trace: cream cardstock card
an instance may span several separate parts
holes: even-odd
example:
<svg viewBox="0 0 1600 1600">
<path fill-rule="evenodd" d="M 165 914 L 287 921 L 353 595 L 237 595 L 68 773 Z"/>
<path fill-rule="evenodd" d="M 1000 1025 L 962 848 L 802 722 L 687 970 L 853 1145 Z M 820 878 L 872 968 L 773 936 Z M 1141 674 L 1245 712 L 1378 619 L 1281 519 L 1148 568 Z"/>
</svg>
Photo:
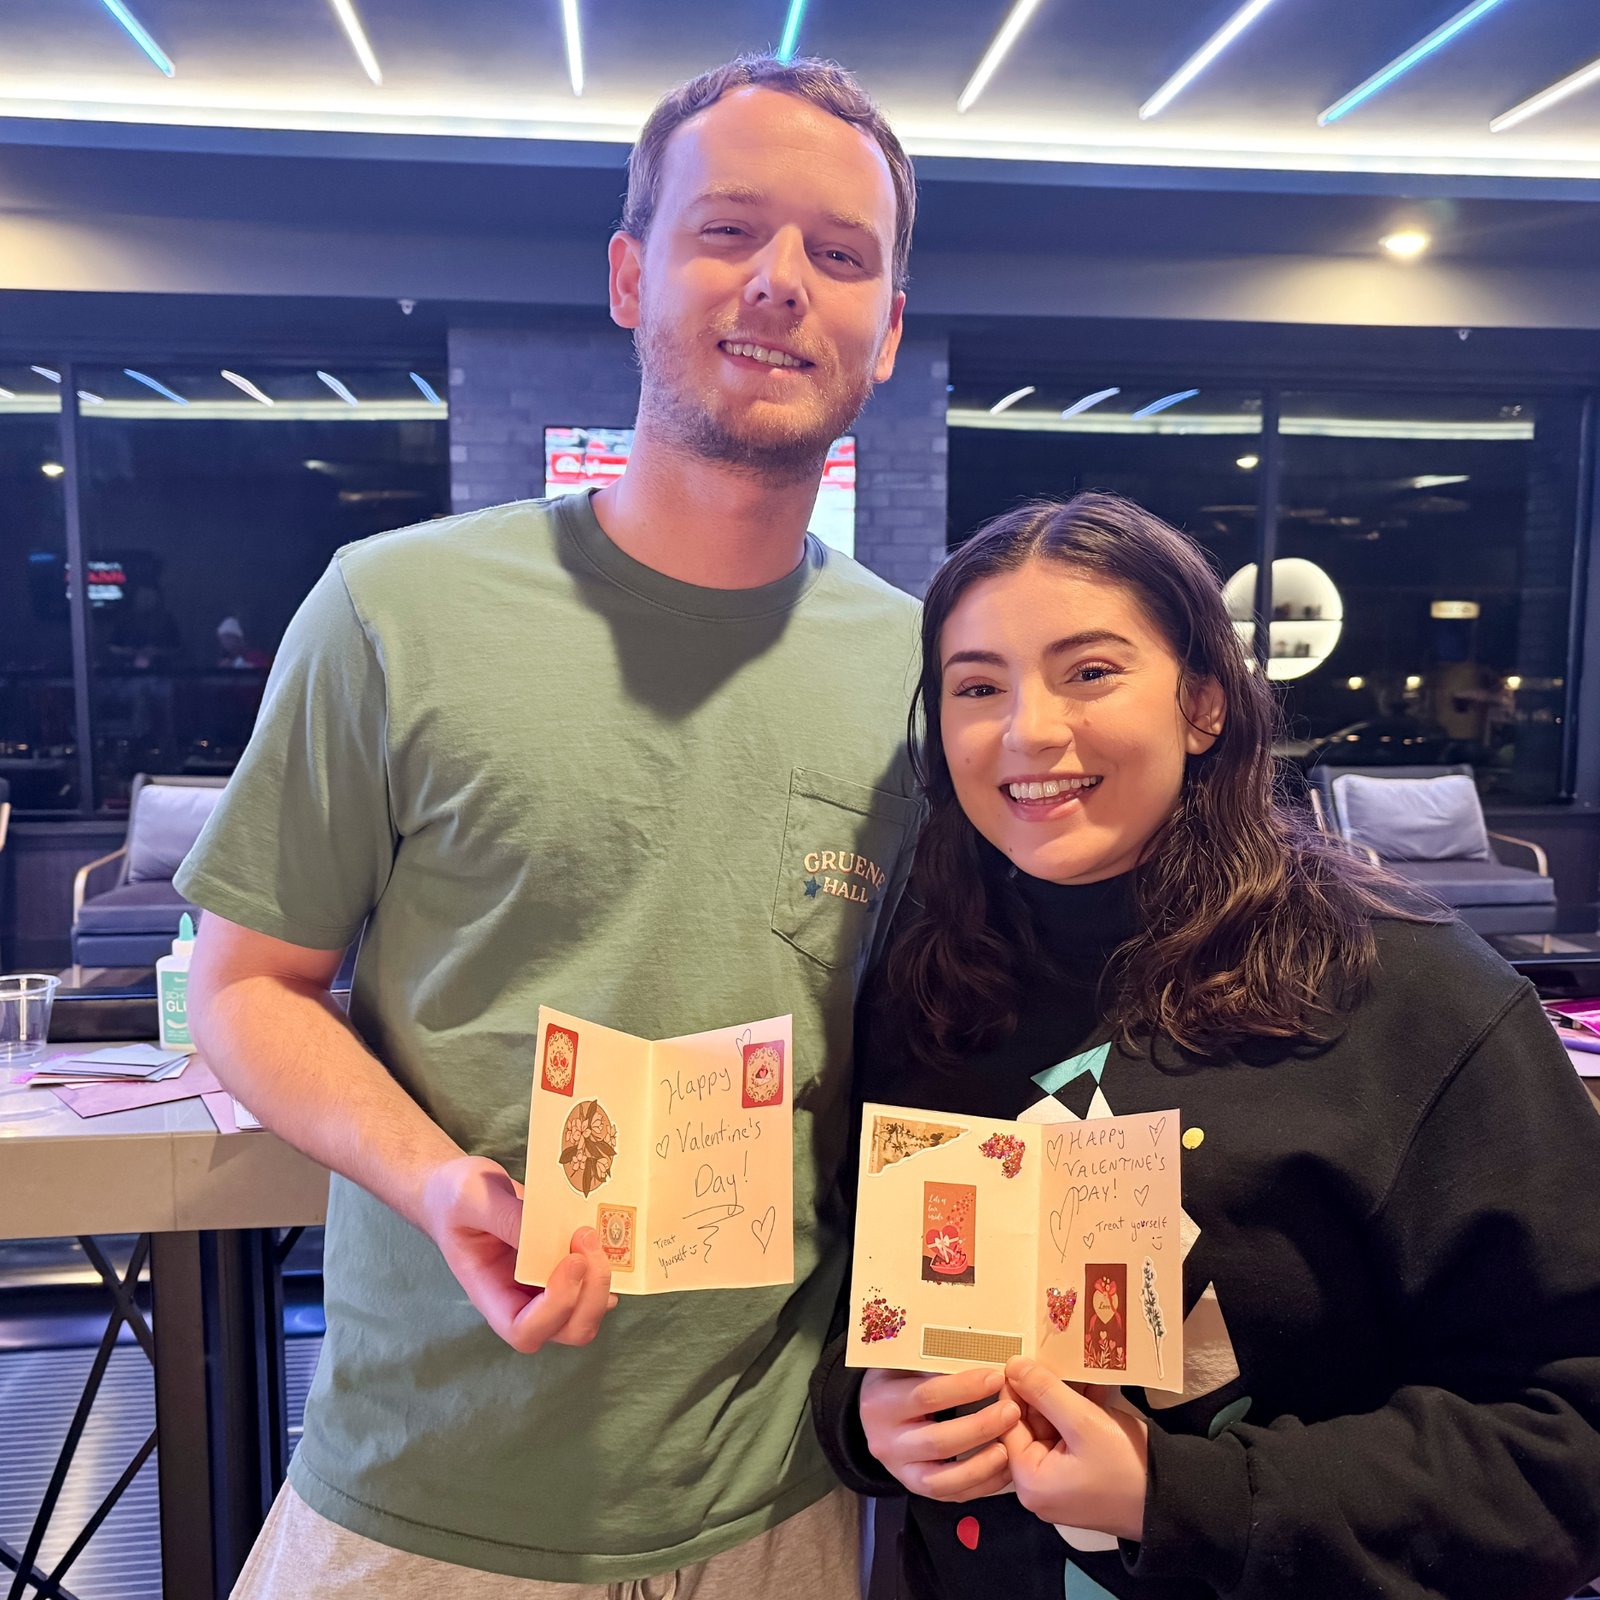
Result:
<svg viewBox="0 0 1600 1600">
<path fill-rule="evenodd" d="M 1022 1355 L 1037 1359 L 1063 1379 L 1182 1390 L 1184 1365 L 1179 1112 L 1170 1111 L 1041 1125 L 868 1104 L 864 1109 L 847 1365 L 950 1372 Z"/>
<path fill-rule="evenodd" d="M 612 1267 L 611 1289 L 620 1294 L 774 1285 L 793 1282 L 792 1018 L 787 1016 L 661 1041 L 648 1041 L 541 1006 L 530 1116 L 523 1219 L 515 1276 L 525 1284 L 542 1285 L 580 1227 L 594 1226 Z"/>
</svg>

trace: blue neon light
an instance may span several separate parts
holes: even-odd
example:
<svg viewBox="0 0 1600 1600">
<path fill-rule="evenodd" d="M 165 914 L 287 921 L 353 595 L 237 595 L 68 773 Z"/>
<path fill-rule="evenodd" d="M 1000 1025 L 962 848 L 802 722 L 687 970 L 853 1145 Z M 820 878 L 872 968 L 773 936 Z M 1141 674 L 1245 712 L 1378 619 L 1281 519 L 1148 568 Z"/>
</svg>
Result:
<svg viewBox="0 0 1600 1600">
<path fill-rule="evenodd" d="M 103 0 L 104 5 L 151 61 L 169 78 L 175 76 L 175 68 L 173 63 L 123 3 L 123 0 Z"/>
<path fill-rule="evenodd" d="M 1477 20 L 1500 4 L 1504 0 L 1477 0 L 1322 113 L 1318 119 L 1319 125 L 1326 126 L 1338 120 L 1442 47 Z"/>
<path fill-rule="evenodd" d="M 783 34 L 777 53 L 777 58 L 780 62 L 789 63 L 796 53 L 801 23 L 806 7 L 806 0 L 791 0 Z"/>
<path fill-rule="evenodd" d="M 132 369 L 123 369 L 126 376 L 142 384 L 168 399 L 180 405 L 187 405 L 189 401 L 163 384 L 147 375 Z"/>
<path fill-rule="evenodd" d="M 1158 399 L 1132 413 L 1133 418 L 1141 418 L 1151 416 L 1196 396 L 1201 392 L 1197 387 L 1171 394 Z"/>
</svg>

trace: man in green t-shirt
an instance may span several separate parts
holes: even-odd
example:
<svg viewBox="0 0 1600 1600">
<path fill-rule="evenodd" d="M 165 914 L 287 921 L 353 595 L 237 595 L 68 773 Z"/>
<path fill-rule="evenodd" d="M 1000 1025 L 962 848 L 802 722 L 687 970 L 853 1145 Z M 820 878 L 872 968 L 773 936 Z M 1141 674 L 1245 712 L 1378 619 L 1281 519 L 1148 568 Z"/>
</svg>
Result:
<svg viewBox="0 0 1600 1600">
<path fill-rule="evenodd" d="M 847 1242 L 829 1199 L 845 1153 L 852 1001 L 905 873 L 919 812 L 902 742 L 917 614 L 913 602 L 805 532 L 827 448 L 894 366 L 914 205 L 912 170 L 893 134 L 850 76 L 832 65 L 756 58 L 714 70 L 663 100 L 632 153 L 626 215 L 610 246 L 610 312 L 634 336 L 643 380 L 629 471 L 593 497 L 513 504 L 382 536 L 340 550 L 284 637 L 250 749 L 177 882 L 206 911 L 189 988 L 196 1039 L 221 1078 L 273 1130 L 333 1169 L 326 1247 L 327 1336 L 292 1469 L 236 1594 L 600 1595 L 607 1585 L 718 1600 L 783 1582 L 822 1597 L 855 1592 L 856 1510 L 828 1473 L 806 1413 L 806 1386 L 845 1272 Z M 539 1004 L 652 1038 L 793 1013 L 795 1281 L 780 1288 L 615 1298 L 595 1231 L 581 1228 L 541 1293 L 513 1279 Z M 362 937 L 347 1024 L 326 993 L 343 948 Z"/>
</svg>

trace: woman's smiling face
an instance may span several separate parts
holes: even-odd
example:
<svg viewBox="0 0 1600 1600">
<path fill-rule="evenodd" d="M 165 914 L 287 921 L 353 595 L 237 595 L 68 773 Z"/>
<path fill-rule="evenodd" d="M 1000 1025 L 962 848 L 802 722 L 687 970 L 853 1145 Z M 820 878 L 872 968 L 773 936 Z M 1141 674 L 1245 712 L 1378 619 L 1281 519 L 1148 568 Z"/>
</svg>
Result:
<svg viewBox="0 0 1600 1600">
<path fill-rule="evenodd" d="M 972 826 L 1023 872 L 1064 885 L 1096 882 L 1131 870 L 1174 811 L 1182 786 L 1185 759 L 1208 750 L 1222 727 L 1222 696 L 1213 681 L 1186 684 L 1173 650 L 1130 590 L 1078 567 L 1037 558 L 1016 569 L 974 582 L 953 607 L 941 631 L 940 733 L 957 798 Z"/>
</svg>

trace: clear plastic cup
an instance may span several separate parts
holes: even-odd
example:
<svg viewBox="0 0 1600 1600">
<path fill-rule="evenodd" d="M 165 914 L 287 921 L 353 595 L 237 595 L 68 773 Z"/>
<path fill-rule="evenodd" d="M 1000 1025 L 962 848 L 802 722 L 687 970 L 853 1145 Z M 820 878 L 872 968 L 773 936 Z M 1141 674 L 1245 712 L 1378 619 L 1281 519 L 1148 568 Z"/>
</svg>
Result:
<svg viewBox="0 0 1600 1600">
<path fill-rule="evenodd" d="M 60 983 L 59 977 L 44 974 L 24 973 L 0 976 L 0 1064 L 26 1061 L 42 1053 L 46 1047 L 53 999 Z"/>
</svg>

